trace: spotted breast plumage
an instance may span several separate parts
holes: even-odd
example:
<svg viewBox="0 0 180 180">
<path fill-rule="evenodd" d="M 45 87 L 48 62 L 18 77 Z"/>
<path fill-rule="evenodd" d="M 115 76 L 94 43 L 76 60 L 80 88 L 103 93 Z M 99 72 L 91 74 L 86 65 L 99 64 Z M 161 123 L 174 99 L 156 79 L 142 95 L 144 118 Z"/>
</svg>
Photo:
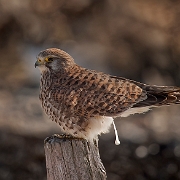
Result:
<svg viewBox="0 0 180 180">
<path fill-rule="evenodd" d="M 171 86 L 154 86 L 143 84 L 132 80 L 124 79 L 126 78 L 112 76 L 101 72 L 98 72 L 80 67 L 75 63 L 73 58 L 67 53 L 59 49 L 51 48 L 40 52 L 34 65 L 39 67 L 41 73 L 40 90 L 40 99 L 42 103 L 42 106 L 49 118 L 59 124 L 63 132 L 78 138 L 83 138 L 91 141 L 97 138 L 98 135 L 102 133 L 106 133 L 113 122 L 113 117 L 126 116 L 136 113 L 142 113 L 147 111 L 151 108 L 163 105 L 177 104 L 180 103 L 180 88 Z"/>
</svg>

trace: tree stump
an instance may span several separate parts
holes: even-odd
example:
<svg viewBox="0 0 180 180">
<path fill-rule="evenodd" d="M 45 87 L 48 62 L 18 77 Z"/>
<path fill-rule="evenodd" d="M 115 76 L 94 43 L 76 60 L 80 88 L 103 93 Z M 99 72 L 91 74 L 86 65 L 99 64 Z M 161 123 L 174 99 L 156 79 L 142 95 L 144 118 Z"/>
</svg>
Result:
<svg viewBox="0 0 180 180">
<path fill-rule="evenodd" d="M 105 169 L 101 161 L 99 153 L 98 144 L 97 142 L 91 143 L 83 139 L 79 139 L 62 135 L 53 135 L 53 136 L 46 138 L 44 144 L 46 159 L 47 176 L 47 180 L 105 180 L 106 178 L 106 174 Z"/>
</svg>

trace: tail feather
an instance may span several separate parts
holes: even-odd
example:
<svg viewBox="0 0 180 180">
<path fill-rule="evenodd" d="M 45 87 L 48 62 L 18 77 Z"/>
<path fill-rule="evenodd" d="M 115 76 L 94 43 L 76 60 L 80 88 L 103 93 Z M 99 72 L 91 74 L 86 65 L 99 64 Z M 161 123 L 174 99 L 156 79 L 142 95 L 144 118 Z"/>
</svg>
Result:
<svg viewBox="0 0 180 180">
<path fill-rule="evenodd" d="M 147 85 L 137 82 L 136 84 L 140 87 L 145 91 L 147 95 L 147 99 L 144 100 L 134 105 L 133 107 L 137 107 L 154 106 L 158 106 L 174 104 L 180 104 L 180 89 L 179 87 L 167 86 L 155 86 Z"/>
<path fill-rule="evenodd" d="M 132 107 L 132 108 L 147 107 L 151 107 L 174 104 L 180 104 L 180 87 L 170 86 L 161 86 L 149 85 L 138 82 L 137 81 L 129 80 L 131 82 L 135 84 L 141 88 L 142 88 L 145 93 L 147 97 L 147 98 L 142 101 L 139 102 Z M 117 78 L 120 79 L 126 80 L 125 78 L 119 77 Z"/>
</svg>

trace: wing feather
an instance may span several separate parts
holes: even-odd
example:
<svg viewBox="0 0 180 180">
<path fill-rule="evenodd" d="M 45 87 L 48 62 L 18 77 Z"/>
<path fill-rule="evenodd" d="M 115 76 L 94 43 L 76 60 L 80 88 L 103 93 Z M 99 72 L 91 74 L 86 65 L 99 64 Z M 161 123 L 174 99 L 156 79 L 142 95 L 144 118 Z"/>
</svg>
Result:
<svg viewBox="0 0 180 180">
<path fill-rule="evenodd" d="M 118 115 L 142 100 L 146 99 L 146 93 L 138 86 L 132 82 L 125 79 L 119 79 L 115 77 L 112 77 L 106 74 L 102 73 L 97 73 L 96 71 L 92 71 L 79 67 L 76 69 L 70 71 L 72 72 L 68 72 L 68 77 L 66 74 L 56 77 L 53 81 L 50 93 L 51 104 L 56 108 L 60 108 L 60 105 L 69 108 L 65 110 L 70 114 L 73 114 L 77 116 L 89 117 L 98 116 L 114 116 Z"/>
</svg>

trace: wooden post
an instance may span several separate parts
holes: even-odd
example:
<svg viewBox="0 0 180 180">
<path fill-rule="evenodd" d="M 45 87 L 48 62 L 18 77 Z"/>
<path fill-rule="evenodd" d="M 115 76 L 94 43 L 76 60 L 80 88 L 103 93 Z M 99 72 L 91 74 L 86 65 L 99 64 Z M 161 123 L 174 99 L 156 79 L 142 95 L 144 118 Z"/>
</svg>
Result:
<svg viewBox="0 0 180 180">
<path fill-rule="evenodd" d="M 53 135 L 53 136 L 46 138 L 44 144 L 46 159 L 47 176 L 47 180 L 105 180 L 106 178 L 106 174 L 105 169 L 101 161 L 99 153 L 98 144 L 96 143 L 90 143 L 83 139 L 78 139 L 61 135 Z"/>
</svg>

